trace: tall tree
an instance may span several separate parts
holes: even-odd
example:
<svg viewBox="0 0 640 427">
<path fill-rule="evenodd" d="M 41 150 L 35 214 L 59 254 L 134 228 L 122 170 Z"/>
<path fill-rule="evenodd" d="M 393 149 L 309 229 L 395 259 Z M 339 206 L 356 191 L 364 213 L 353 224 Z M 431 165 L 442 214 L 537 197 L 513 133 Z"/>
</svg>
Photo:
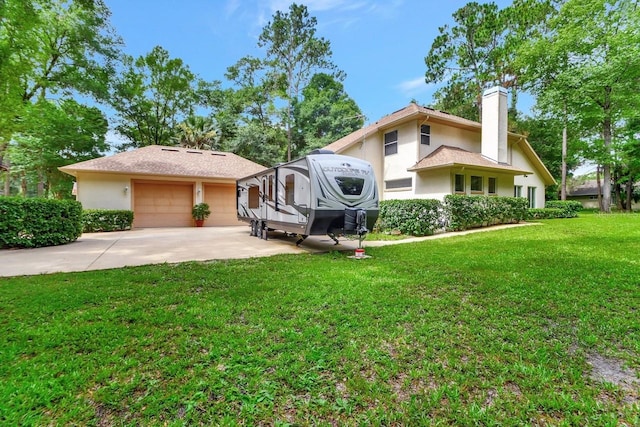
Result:
<svg viewBox="0 0 640 427">
<path fill-rule="evenodd" d="M 612 167 L 616 157 L 614 150 L 615 131 L 629 119 L 636 116 L 640 103 L 640 9 L 635 0 L 569 0 L 561 2 L 557 13 L 548 23 L 548 29 L 526 46 L 524 53 L 528 55 L 529 70 L 534 76 L 534 81 L 539 82 L 539 94 L 545 99 L 555 101 L 551 103 L 556 113 L 560 112 L 566 117 L 573 116 L 582 133 L 583 138 L 596 145 L 591 152 L 597 155 L 596 161 L 603 166 L 602 210 L 609 213 L 611 204 Z M 539 68 L 545 69 L 545 73 L 540 76 Z"/>
<path fill-rule="evenodd" d="M 266 48 L 266 59 L 265 63 L 273 72 L 278 81 L 284 81 L 284 97 L 287 105 L 284 111 L 284 121 L 287 132 L 287 159 L 291 161 L 292 141 L 293 137 L 292 130 L 295 126 L 293 114 L 293 104 L 298 101 L 301 91 L 313 75 L 319 71 L 332 71 L 337 78 L 343 78 L 343 73 L 339 72 L 331 60 L 332 53 L 329 40 L 316 36 L 317 18 L 309 16 L 306 6 L 292 3 L 287 14 L 277 10 L 270 22 L 264 27 L 259 39 L 258 46 Z"/>
<path fill-rule="evenodd" d="M 449 112 L 473 120 L 480 120 L 482 91 L 496 84 L 511 90 L 511 116 L 515 117 L 518 90 L 519 92 L 518 74 L 513 66 L 516 47 L 526 39 L 533 25 L 545 17 L 548 5 L 546 1 L 526 0 L 516 0 L 512 5 L 502 10 L 493 2 L 483 3 L 471 2 L 454 12 L 453 17 L 455 24 L 451 27 L 447 25 L 439 28 L 439 35 L 435 38 L 425 59 L 426 71 L 424 80 L 428 83 L 446 83 L 436 94 L 436 106 Z"/>
<path fill-rule="evenodd" d="M 140 147 L 150 145 L 174 145 L 177 125 L 193 112 L 197 102 L 198 79 L 179 58 L 170 58 L 168 51 L 157 45 L 149 54 L 135 58 L 124 56 L 124 69 L 115 80 L 111 103 L 117 114 L 119 122 L 115 130 L 128 141 L 117 148 L 122 150 L 132 147 Z"/>
<path fill-rule="evenodd" d="M 0 4 L 0 157 L 2 157 L 14 133 L 26 134 L 24 115 L 32 105 L 46 105 L 39 102 L 53 94 L 56 98 L 68 98 L 75 93 L 90 96 L 99 101 L 105 99 L 108 85 L 119 50 L 122 41 L 115 34 L 109 22 L 110 13 L 102 0 L 2 0 Z M 4 193 L 8 193 L 9 182 L 8 173 Z"/>
<path fill-rule="evenodd" d="M 22 118 L 24 128 L 28 130 L 23 133 L 15 134 L 9 147 L 9 156 L 11 160 L 12 172 L 21 178 L 23 195 L 27 195 L 27 188 L 29 184 L 37 187 L 33 192 L 41 196 L 45 195 L 59 197 L 71 194 L 71 177 L 58 171 L 58 167 L 98 157 L 109 148 L 104 138 L 108 127 L 107 121 L 102 112 L 95 107 L 87 107 L 69 98 L 58 102 L 44 100 L 28 105 Z"/>
<path fill-rule="evenodd" d="M 294 146 L 293 152 L 295 156 L 303 155 L 307 151 L 324 146 L 362 127 L 364 120 L 361 110 L 345 91 L 342 83 L 330 75 L 322 73 L 314 75 L 308 85 L 302 90 L 302 100 L 294 105 L 294 114 L 300 139 Z"/>
</svg>

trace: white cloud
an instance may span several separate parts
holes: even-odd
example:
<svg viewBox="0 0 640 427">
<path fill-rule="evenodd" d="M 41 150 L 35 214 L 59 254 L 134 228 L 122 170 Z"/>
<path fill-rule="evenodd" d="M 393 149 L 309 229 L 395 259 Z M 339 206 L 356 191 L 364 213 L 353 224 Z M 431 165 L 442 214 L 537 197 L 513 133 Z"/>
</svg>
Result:
<svg viewBox="0 0 640 427">
<path fill-rule="evenodd" d="M 429 86 L 425 83 L 425 79 L 424 75 L 414 79 L 404 81 L 397 85 L 397 88 L 406 95 L 411 95 L 417 93 L 421 93 L 427 90 Z"/>
</svg>

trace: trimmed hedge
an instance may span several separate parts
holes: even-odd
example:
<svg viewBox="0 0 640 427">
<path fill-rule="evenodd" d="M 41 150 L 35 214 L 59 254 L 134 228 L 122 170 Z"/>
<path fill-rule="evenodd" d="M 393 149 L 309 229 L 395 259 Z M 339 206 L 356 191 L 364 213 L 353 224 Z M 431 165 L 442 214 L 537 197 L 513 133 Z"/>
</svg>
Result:
<svg viewBox="0 0 640 427">
<path fill-rule="evenodd" d="M 380 202 L 380 210 L 378 224 L 379 232 L 390 232 L 397 231 L 403 234 L 418 236 L 430 235 L 441 230 L 459 231 L 477 227 L 509 223 L 517 223 L 527 218 L 528 201 L 523 198 L 487 196 L 477 196 L 447 195 L 443 203 L 437 200 L 428 199 L 390 200 Z"/>
<path fill-rule="evenodd" d="M 83 211 L 82 216 L 82 220 L 83 232 L 100 232 L 121 231 L 131 229 L 134 216 L 133 211 L 127 210 L 88 209 Z"/>
<path fill-rule="evenodd" d="M 555 201 L 547 201 L 545 204 L 545 208 L 555 209 L 559 209 L 563 211 L 562 215 L 556 218 L 573 218 L 578 216 L 578 212 L 582 210 L 582 204 L 578 201 L 573 200 L 567 201 L 553 200 Z"/>
<path fill-rule="evenodd" d="M 66 244 L 76 240 L 82 233 L 82 206 L 78 201 L 35 198 L 9 197 L 0 197 L 0 247 L 7 248 L 28 248 Z"/>
<path fill-rule="evenodd" d="M 444 202 L 447 213 L 448 221 L 447 229 L 453 231 L 459 231 L 471 228 L 483 227 L 498 224 L 517 223 L 527 218 L 527 212 L 528 202 L 525 198 L 507 197 L 483 196 L 447 195 Z"/>
<path fill-rule="evenodd" d="M 557 208 L 534 208 L 528 210 L 528 219 L 545 219 L 562 218 L 566 218 L 564 210 Z"/>
<path fill-rule="evenodd" d="M 444 208 L 441 202 L 437 200 L 427 199 L 411 199 L 409 200 L 389 200 L 380 202 L 379 225 L 380 231 L 387 232 L 397 231 L 403 234 L 418 236 L 432 235 L 438 230 L 443 228 L 445 220 Z"/>
</svg>

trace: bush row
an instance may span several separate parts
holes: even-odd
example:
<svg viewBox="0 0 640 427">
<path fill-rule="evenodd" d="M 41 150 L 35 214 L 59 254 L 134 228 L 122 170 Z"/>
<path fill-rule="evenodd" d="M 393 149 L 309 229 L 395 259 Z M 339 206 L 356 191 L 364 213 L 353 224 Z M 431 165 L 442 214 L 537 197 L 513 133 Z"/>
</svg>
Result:
<svg viewBox="0 0 640 427">
<path fill-rule="evenodd" d="M 448 195 L 443 202 L 431 199 L 390 200 L 380 202 L 380 212 L 376 231 L 385 232 L 397 232 L 417 236 L 431 235 L 438 231 L 445 230 L 457 231 L 477 227 L 508 223 L 516 223 L 526 219 L 527 211 L 527 200 L 522 198 L 504 197 L 474 196 Z"/>
<path fill-rule="evenodd" d="M 478 196 L 446 195 L 444 203 L 446 208 L 448 219 L 447 230 L 457 231 L 499 224 L 518 223 L 526 218 L 528 205 L 528 201 L 523 198 L 510 197 Z"/>
<path fill-rule="evenodd" d="M 131 229 L 134 216 L 133 211 L 127 210 L 88 209 L 83 211 L 82 220 L 83 232 L 103 232 L 127 230 Z"/>
<path fill-rule="evenodd" d="M 0 197 L 0 247 L 25 248 L 59 245 L 75 241 L 82 233 L 82 206 L 78 201 L 35 198 L 9 197 Z"/>
<path fill-rule="evenodd" d="M 379 221 L 378 226 L 381 231 L 391 231 L 416 236 L 430 235 L 443 228 L 446 220 L 444 208 L 443 204 L 439 200 L 423 199 L 413 199 L 409 200 L 395 200 L 381 201 L 380 206 Z"/>
<path fill-rule="evenodd" d="M 555 218 L 572 218 L 577 217 L 579 212 L 583 209 L 582 204 L 578 201 L 573 200 L 567 201 L 553 200 L 555 201 L 547 201 L 545 204 L 545 208 L 554 209 L 559 209 L 562 211 L 561 215 Z"/>
</svg>

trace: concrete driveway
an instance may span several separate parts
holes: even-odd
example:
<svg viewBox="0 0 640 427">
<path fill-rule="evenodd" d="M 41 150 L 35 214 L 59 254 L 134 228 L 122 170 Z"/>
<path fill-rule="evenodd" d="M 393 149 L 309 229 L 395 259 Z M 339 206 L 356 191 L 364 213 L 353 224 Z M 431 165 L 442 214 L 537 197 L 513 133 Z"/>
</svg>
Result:
<svg viewBox="0 0 640 427">
<path fill-rule="evenodd" d="M 274 232 L 267 241 L 249 236 L 249 226 L 237 226 L 233 227 L 173 228 L 151 228 L 117 232 L 101 233 L 85 233 L 76 241 L 66 245 L 28 249 L 10 249 L 0 250 L 0 276 L 30 275 L 59 272 L 70 272 L 105 269 L 139 265 L 220 259 L 231 259 L 269 256 L 277 254 L 289 254 L 325 251 L 334 249 L 333 242 L 326 236 L 311 237 L 300 247 L 295 246 L 296 238 L 286 236 L 282 233 Z M 336 248 L 348 249 L 357 247 L 357 242 L 346 241 Z"/>
<path fill-rule="evenodd" d="M 29 249 L 8 249 L 0 250 L 0 277 L 95 270 L 152 264 L 260 257 L 282 254 L 315 253 L 336 250 L 355 250 L 358 245 L 357 240 L 340 239 L 340 244 L 336 246 L 328 236 L 311 236 L 300 246 L 295 245 L 297 238 L 285 236 L 282 232 L 271 232 L 268 241 L 249 236 L 249 226 L 236 226 L 234 227 L 172 228 L 152 228 L 118 232 L 100 233 L 85 233 L 75 242 L 66 245 Z M 364 246 L 368 247 L 404 243 L 518 226 L 528 225 L 524 223 L 504 226 L 498 226 L 454 233 L 446 233 L 432 236 L 394 241 L 365 241 Z"/>
</svg>

